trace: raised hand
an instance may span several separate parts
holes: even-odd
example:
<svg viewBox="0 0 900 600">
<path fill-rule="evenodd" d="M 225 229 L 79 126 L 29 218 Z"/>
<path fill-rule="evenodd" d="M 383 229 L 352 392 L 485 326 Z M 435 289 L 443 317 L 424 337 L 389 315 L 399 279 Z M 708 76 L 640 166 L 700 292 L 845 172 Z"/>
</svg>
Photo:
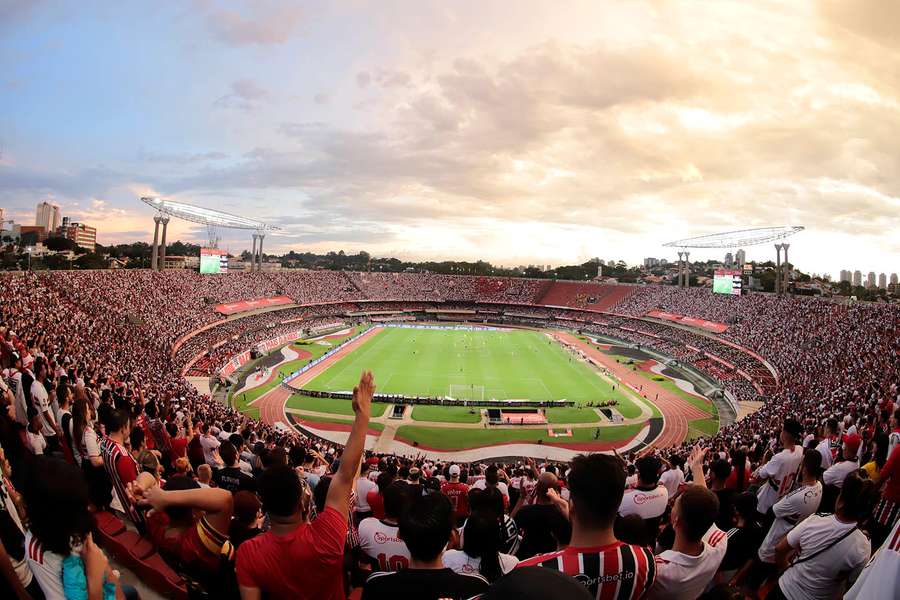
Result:
<svg viewBox="0 0 900 600">
<path fill-rule="evenodd" d="M 371 410 L 371 403 L 376 388 L 373 375 L 370 371 L 364 371 L 361 375 L 359 383 L 353 390 L 353 399 L 352 403 L 354 412 L 357 416 L 362 416 L 369 419 Z"/>
</svg>

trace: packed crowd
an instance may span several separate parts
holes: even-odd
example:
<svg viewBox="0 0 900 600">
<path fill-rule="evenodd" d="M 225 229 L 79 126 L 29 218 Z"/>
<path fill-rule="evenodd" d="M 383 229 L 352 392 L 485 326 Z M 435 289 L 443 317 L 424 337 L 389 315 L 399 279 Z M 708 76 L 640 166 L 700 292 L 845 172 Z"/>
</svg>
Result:
<svg viewBox="0 0 900 600">
<path fill-rule="evenodd" d="M 300 294 L 309 278 L 299 273 L 290 290 L 279 277 L 237 277 L 250 288 L 238 291 L 228 275 L 218 288 L 195 275 L 134 273 L 135 285 L 121 273 L 4 276 L 0 321 L 0 444 L 3 450 L 0 496 L 0 569 L 5 597 L 70 598 L 137 594 L 122 583 L 94 538 L 96 519 L 111 510 L 154 544 L 195 589 L 216 597 L 341 598 L 360 588 L 363 597 L 484 598 L 572 597 L 648 598 L 830 598 L 848 588 L 850 598 L 888 598 L 897 591 L 900 496 L 900 310 L 884 306 L 837 306 L 819 300 L 751 298 L 728 311 L 707 298 L 641 288 L 620 309 L 636 314 L 654 307 L 732 323 L 726 338 L 754 349 L 778 367 L 783 381 L 758 411 L 695 447 L 668 448 L 638 457 L 583 456 L 566 465 L 521 461 L 488 465 L 462 465 L 363 452 L 373 381 L 364 376 L 356 393 L 354 429 L 344 447 L 275 430 L 200 396 L 179 375 L 170 344 L 185 332 L 217 318 L 208 304 L 256 295 Z M 464 302 L 463 283 L 435 276 L 432 290 Z M 343 287 L 348 296 L 359 295 L 365 284 Z M 351 279 L 334 273 L 332 291 Z M 191 297 L 196 282 L 208 296 Z M 158 298 L 178 289 L 168 305 Z"/>
</svg>

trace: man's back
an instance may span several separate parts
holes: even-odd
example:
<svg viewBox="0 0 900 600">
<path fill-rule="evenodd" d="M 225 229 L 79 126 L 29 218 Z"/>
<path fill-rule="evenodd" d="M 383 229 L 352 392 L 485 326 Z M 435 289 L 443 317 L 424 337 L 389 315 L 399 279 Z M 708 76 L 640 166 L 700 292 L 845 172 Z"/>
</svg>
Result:
<svg viewBox="0 0 900 600">
<path fill-rule="evenodd" d="M 347 517 L 330 508 L 326 508 L 311 524 L 302 524 L 289 534 L 277 536 L 271 532 L 259 535 L 241 544 L 238 550 L 236 567 L 239 586 L 261 589 L 270 600 L 287 599 L 345 600 L 341 568 L 347 530 Z"/>
<path fill-rule="evenodd" d="M 654 582 L 656 574 L 654 558 L 650 549 L 617 541 L 610 545 L 588 548 L 569 547 L 556 552 L 540 555 L 520 562 L 517 568 L 532 566 L 541 566 L 558 570 L 582 583 L 593 597 L 626 600 L 643 598 Z"/>
<path fill-rule="evenodd" d="M 488 581 L 478 574 L 459 574 L 448 568 L 442 569 L 406 569 L 393 573 L 378 572 L 370 576 L 365 585 L 362 598 L 366 600 L 397 600 L 403 598 L 415 598 L 419 600 L 437 600 L 447 598 L 458 600 L 470 598 L 486 591 L 489 586 Z"/>
<path fill-rule="evenodd" d="M 656 584 L 648 598 L 655 599 L 692 599 L 698 597 L 712 580 L 724 557 L 727 550 L 727 534 L 713 525 L 703 537 L 703 549 L 699 555 L 693 556 L 672 550 L 665 551 L 656 557 L 658 574 Z"/>
</svg>

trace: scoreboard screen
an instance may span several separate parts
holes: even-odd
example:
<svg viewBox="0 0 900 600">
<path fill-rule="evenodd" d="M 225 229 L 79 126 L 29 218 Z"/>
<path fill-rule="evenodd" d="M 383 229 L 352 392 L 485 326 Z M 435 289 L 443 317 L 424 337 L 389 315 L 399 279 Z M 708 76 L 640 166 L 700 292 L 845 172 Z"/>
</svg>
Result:
<svg viewBox="0 0 900 600">
<path fill-rule="evenodd" d="M 200 255 L 200 274 L 214 274 L 227 273 L 228 267 L 228 253 L 219 249 L 211 248 L 201 248 Z"/>
<path fill-rule="evenodd" d="M 714 271 L 713 290 L 714 293 L 735 295 L 741 295 L 742 281 L 741 277 L 742 273 L 740 270 L 725 270 L 723 269 Z"/>
</svg>

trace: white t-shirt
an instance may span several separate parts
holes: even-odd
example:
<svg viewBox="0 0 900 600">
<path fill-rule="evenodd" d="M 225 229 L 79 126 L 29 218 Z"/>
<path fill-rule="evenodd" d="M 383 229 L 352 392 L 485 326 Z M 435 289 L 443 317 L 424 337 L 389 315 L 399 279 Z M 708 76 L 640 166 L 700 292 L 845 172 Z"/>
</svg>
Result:
<svg viewBox="0 0 900 600">
<path fill-rule="evenodd" d="M 872 558 L 863 570 L 856 582 L 844 596 L 844 600 L 866 600 L 871 598 L 900 599 L 900 520 L 898 520 L 885 542 Z"/>
<path fill-rule="evenodd" d="M 757 476 L 768 479 L 762 485 L 758 494 L 758 505 L 757 509 L 761 514 L 765 514 L 777 500 L 786 494 L 792 487 L 796 473 L 802 460 L 803 448 L 796 444 L 791 452 L 785 449 L 775 455 L 757 472 Z"/>
<path fill-rule="evenodd" d="M 357 512 L 370 512 L 371 508 L 367 501 L 366 497 L 369 491 L 375 490 L 379 489 L 376 483 L 364 477 L 358 477 L 356 484 L 356 508 Z"/>
<path fill-rule="evenodd" d="M 818 444 L 816 449 L 822 456 L 821 468 L 826 469 L 832 465 L 833 459 L 831 451 L 831 439 L 827 437 Z"/>
<path fill-rule="evenodd" d="M 469 575 L 476 574 L 480 574 L 480 570 L 481 558 L 471 557 L 461 550 L 447 550 L 443 555 L 442 559 L 444 567 L 452 569 L 456 573 Z M 519 559 L 511 555 L 502 553 L 498 553 L 499 560 L 502 574 L 506 574 L 515 568 L 519 561 Z"/>
<path fill-rule="evenodd" d="M 680 468 L 676 467 L 665 471 L 660 477 L 660 483 L 665 487 L 668 492 L 669 497 L 673 497 L 677 492 L 679 487 L 685 480 L 684 473 Z"/>
<path fill-rule="evenodd" d="M 220 447 L 220 442 L 216 437 L 209 435 L 200 435 L 200 443 L 203 450 L 205 463 L 213 467 L 220 466 L 215 457 L 215 451 Z"/>
<path fill-rule="evenodd" d="M 712 580 L 724 557 L 727 549 L 727 533 L 712 525 L 703 538 L 703 549 L 697 557 L 671 550 L 664 551 L 656 557 L 657 577 L 647 599 L 674 600 L 678 599 L 693 600 L 700 596 Z"/>
<path fill-rule="evenodd" d="M 411 557 L 405 542 L 399 539 L 397 526 L 388 524 L 372 516 L 361 521 L 358 529 L 359 541 L 362 552 L 379 563 L 379 571 L 396 571 L 408 567 Z"/>
<path fill-rule="evenodd" d="M 780 541 L 794 526 L 814 513 L 818 508 L 821 501 L 823 487 L 821 483 L 817 481 L 814 485 L 799 487 L 781 498 L 773 507 L 775 518 L 768 532 L 759 549 L 758 554 L 761 561 L 771 564 L 775 564 L 775 548 Z"/>
<path fill-rule="evenodd" d="M 623 517 L 633 514 L 637 514 L 643 519 L 651 519 L 661 516 L 665 511 L 668 503 L 669 495 L 667 490 L 664 486 L 660 485 L 652 491 L 645 491 L 637 489 L 626 490 L 619 508 L 618 514 Z"/>
<path fill-rule="evenodd" d="M 834 464 L 823 473 L 823 482 L 827 485 L 833 485 L 839 488 L 842 488 L 844 480 L 849 473 L 859 469 L 859 463 L 854 460 L 846 460 Z"/>
<path fill-rule="evenodd" d="M 48 551 L 44 551 L 41 543 L 28 531 L 25 535 L 25 541 L 26 559 L 29 567 L 47 600 L 65 600 L 62 579 L 63 561 L 65 557 Z"/>
<path fill-rule="evenodd" d="M 28 442 L 32 452 L 36 455 L 42 455 L 47 445 L 45 437 L 41 434 L 36 434 L 29 430 L 26 430 Z"/>
<path fill-rule="evenodd" d="M 870 557 L 871 547 L 869 539 L 858 529 L 845 538 L 809 560 L 803 561 L 804 556 L 810 556 L 827 547 L 838 538 L 855 527 L 856 523 L 842 523 L 833 514 L 822 515 L 814 514 L 800 523 L 786 535 L 786 541 L 794 548 L 800 548 L 800 552 L 793 564 L 779 578 L 779 588 L 789 600 L 828 600 L 834 596 L 838 580 L 847 574 L 861 569 Z"/>
<path fill-rule="evenodd" d="M 638 483 L 638 475 L 634 474 L 626 477 L 625 484 L 625 489 L 630 489 L 636 487 Z"/>
<path fill-rule="evenodd" d="M 32 383 L 31 389 L 32 401 L 34 407 L 40 414 L 42 425 L 42 435 L 49 436 L 55 435 L 55 431 L 50 421 L 43 413 L 51 411 L 48 394 L 43 383 L 37 380 Z"/>
</svg>

